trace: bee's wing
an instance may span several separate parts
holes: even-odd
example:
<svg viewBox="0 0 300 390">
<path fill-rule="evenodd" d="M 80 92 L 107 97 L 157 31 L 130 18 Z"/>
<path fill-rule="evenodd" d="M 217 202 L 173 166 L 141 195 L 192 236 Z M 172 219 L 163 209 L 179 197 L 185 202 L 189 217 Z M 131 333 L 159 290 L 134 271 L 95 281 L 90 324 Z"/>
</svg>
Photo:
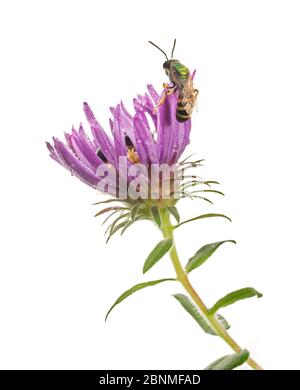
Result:
<svg viewBox="0 0 300 390">
<path fill-rule="evenodd" d="M 193 82 L 191 77 L 189 77 L 189 79 L 183 87 L 181 92 L 182 104 L 189 115 L 191 115 L 197 99 L 197 93 L 193 86 Z"/>
<path fill-rule="evenodd" d="M 180 73 L 176 69 L 175 67 L 171 67 L 170 72 L 170 79 L 174 85 L 175 85 L 180 88 L 183 86 L 180 77 Z"/>
</svg>

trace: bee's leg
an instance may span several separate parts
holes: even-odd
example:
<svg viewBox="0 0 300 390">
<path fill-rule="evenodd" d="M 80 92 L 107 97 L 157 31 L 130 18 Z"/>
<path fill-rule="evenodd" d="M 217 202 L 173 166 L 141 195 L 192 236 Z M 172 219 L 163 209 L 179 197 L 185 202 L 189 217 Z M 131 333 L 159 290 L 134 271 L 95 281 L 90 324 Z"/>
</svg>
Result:
<svg viewBox="0 0 300 390">
<path fill-rule="evenodd" d="M 163 86 L 165 90 L 157 105 L 154 108 L 153 112 L 155 113 L 158 109 L 164 102 L 166 98 L 167 95 L 170 95 L 176 92 L 178 88 L 178 87 L 169 86 L 169 85 L 164 83 Z"/>
</svg>

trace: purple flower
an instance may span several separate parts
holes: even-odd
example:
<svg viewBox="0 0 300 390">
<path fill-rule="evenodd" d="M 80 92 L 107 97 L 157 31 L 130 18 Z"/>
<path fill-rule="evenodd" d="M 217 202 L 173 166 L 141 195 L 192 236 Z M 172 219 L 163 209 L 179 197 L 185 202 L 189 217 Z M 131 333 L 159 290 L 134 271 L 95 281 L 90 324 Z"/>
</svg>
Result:
<svg viewBox="0 0 300 390">
<path fill-rule="evenodd" d="M 158 102 L 160 97 L 153 87 L 149 84 L 148 91 L 145 95 L 139 95 L 133 101 L 135 112 L 133 116 L 127 111 L 122 102 L 110 110 L 113 117 L 109 120 L 111 136 L 107 134 L 98 122 L 88 104 L 84 102 L 84 112 L 91 128 L 92 137 L 87 135 L 81 124 L 78 131 L 73 128 L 70 134 L 65 134 L 65 143 L 54 137 L 53 145 L 47 142 L 47 147 L 53 159 L 91 187 L 96 188 L 103 178 L 99 176 L 98 169 L 104 164 L 110 164 L 118 173 L 120 157 L 127 157 L 128 168 L 138 162 L 149 168 L 151 164 L 166 164 L 171 165 L 177 163 L 189 141 L 189 137 L 191 126 L 191 120 L 181 123 L 177 122 L 176 117 L 177 94 L 167 96 L 164 103 L 157 110 L 153 110 Z M 129 175 L 128 176 L 129 183 L 133 178 Z"/>
</svg>

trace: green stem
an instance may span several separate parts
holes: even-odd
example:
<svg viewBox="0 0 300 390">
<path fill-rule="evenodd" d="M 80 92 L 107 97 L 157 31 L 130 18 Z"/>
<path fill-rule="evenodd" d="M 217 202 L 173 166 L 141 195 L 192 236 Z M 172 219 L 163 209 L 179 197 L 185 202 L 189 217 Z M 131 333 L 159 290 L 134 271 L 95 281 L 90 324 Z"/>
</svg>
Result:
<svg viewBox="0 0 300 390">
<path fill-rule="evenodd" d="M 240 352 L 242 349 L 233 339 L 219 322 L 214 315 L 209 314 L 207 306 L 204 303 L 189 281 L 188 275 L 182 266 L 180 261 L 174 241 L 173 229 L 174 229 L 170 221 L 170 215 L 167 210 L 162 208 L 160 211 L 162 224 L 161 229 L 162 233 L 165 238 L 171 238 L 174 243 L 169 253 L 177 276 L 178 281 L 179 281 L 188 293 L 194 302 L 198 307 L 203 315 L 213 328 L 219 337 L 220 337 L 236 352 Z M 250 357 L 247 361 L 249 366 L 256 370 L 263 370 L 263 368 Z"/>
</svg>

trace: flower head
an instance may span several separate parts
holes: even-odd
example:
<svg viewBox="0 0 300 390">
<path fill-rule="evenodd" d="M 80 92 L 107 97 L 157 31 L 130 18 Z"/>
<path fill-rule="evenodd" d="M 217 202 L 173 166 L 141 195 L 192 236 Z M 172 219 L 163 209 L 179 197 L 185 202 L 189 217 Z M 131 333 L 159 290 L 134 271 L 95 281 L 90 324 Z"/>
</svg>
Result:
<svg viewBox="0 0 300 390">
<path fill-rule="evenodd" d="M 113 118 L 109 120 L 111 136 L 107 134 L 97 120 L 88 104 L 84 102 L 84 112 L 91 128 L 92 137 L 88 136 L 81 123 L 79 130 L 72 129 L 71 133 L 65 134 L 65 143 L 54 137 L 53 145 L 46 143 L 52 158 L 84 182 L 92 187 L 96 188 L 103 178 L 97 172 L 100 165 L 109 164 L 119 173 L 120 157 L 127 158 L 128 169 L 133 164 L 139 163 L 149 168 L 151 164 L 175 164 L 178 160 L 189 142 L 189 137 L 191 126 L 191 120 L 181 123 L 177 122 L 176 117 L 177 94 L 167 96 L 163 105 L 155 111 L 155 106 L 159 100 L 159 95 L 150 84 L 146 95 L 139 95 L 133 101 L 135 112 L 133 116 L 127 111 L 122 102 L 110 110 Z M 132 176 L 128 175 L 128 182 L 134 180 Z"/>
</svg>

